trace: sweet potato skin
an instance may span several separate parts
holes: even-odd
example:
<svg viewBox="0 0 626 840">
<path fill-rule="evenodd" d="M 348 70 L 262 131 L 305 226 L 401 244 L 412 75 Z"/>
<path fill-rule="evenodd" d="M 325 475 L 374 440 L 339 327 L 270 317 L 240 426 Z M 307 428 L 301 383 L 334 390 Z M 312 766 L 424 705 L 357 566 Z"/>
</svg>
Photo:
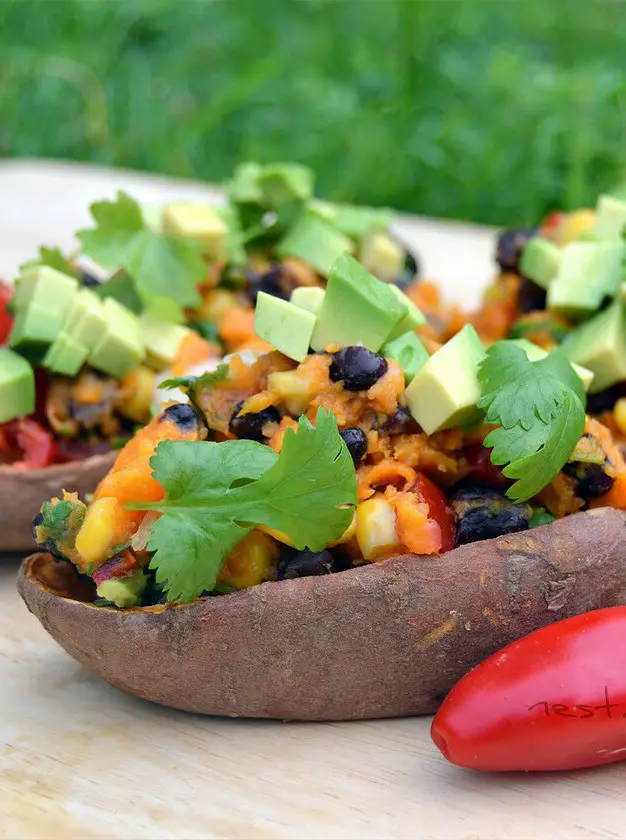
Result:
<svg viewBox="0 0 626 840">
<path fill-rule="evenodd" d="M 438 557 L 403 556 L 334 575 L 264 584 L 230 595 L 206 599 L 181 607 L 159 607 L 121 612 L 61 597 L 53 592 L 67 593 L 67 585 L 50 580 L 52 562 L 48 555 L 32 555 L 22 566 L 17 587 L 26 603 L 50 633 L 71 655 L 114 685 L 133 694 L 164 705 L 204 714 L 302 720 L 345 720 L 415 715 L 433 712 L 456 680 L 487 656 L 522 635 L 557 620 L 592 609 L 626 603 L 626 513 L 606 508 L 572 516 L 537 529 L 464 546 Z"/>
<path fill-rule="evenodd" d="M 26 553 L 32 550 L 33 542 L 31 527 L 32 520 L 39 510 L 43 500 L 59 494 L 64 488 L 71 492 L 77 490 L 82 499 L 88 493 L 93 492 L 96 486 L 112 466 L 117 453 L 113 452 L 100 455 L 95 455 L 84 460 L 35 470 L 20 470 L 0 465 L 0 552 L 13 552 Z"/>
</svg>

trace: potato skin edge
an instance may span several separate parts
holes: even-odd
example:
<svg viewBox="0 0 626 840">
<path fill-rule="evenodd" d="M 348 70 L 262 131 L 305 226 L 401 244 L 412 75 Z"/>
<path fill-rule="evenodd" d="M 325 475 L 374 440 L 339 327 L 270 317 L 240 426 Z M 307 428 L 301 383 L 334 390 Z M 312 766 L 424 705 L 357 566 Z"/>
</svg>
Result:
<svg viewBox="0 0 626 840">
<path fill-rule="evenodd" d="M 41 571 L 53 563 L 49 555 L 32 555 L 22 563 L 17 587 L 29 609 L 68 653 L 107 681 L 125 691 L 163 705 L 203 714 L 299 720 L 348 720 L 428 714 L 434 712 L 449 689 L 465 673 L 499 648 L 539 627 L 581 612 L 626 603 L 626 513 L 608 507 L 568 517 L 540 528 L 463 546 L 438 557 L 403 556 L 334 575 L 263 584 L 240 592 L 175 607 L 157 607 L 121 612 L 62 597 L 41 583 Z"/>
<path fill-rule="evenodd" d="M 98 483 L 111 468 L 118 453 L 112 452 L 93 456 L 81 461 L 54 465 L 43 469 L 31 470 L 14 469 L 8 466 L 0 466 L 0 552 L 26 553 L 32 551 L 33 543 L 31 528 L 32 520 L 39 510 L 44 500 L 60 494 L 61 490 L 77 491 L 82 498 L 88 493 L 93 492 Z"/>
</svg>

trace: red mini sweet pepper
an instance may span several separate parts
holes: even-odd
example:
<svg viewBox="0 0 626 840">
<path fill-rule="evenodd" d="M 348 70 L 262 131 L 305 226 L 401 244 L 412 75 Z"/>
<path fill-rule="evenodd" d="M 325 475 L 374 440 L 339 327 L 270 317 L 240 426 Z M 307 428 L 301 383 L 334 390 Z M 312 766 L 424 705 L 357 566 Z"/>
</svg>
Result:
<svg viewBox="0 0 626 840">
<path fill-rule="evenodd" d="M 446 697 L 433 721 L 431 735 L 444 757 L 458 766 L 485 771 L 538 771 L 569 770 L 606 764 L 626 759 L 626 607 L 613 607 L 589 612 L 549 625 L 509 645 L 487 659 L 458 682 Z"/>
</svg>

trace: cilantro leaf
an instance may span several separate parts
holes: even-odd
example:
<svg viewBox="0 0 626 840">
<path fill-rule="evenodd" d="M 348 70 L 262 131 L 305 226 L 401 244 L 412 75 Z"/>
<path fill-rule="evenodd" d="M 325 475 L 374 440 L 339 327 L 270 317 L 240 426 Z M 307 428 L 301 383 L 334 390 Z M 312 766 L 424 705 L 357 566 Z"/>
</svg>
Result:
<svg viewBox="0 0 626 840">
<path fill-rule="evenodd" d="M 284 531 L 298 548 L 309 547 L 317 551 L 341 536 L 350 523 L 357 500 L 355 470 L 348 451 L 338 431 L 334 416 L 319 409 L 316 428 L 302 417 L 297 432 L 287 431 L 280 456 L 265 445 L 245 440 L 226 441 L 221 443 L 170 441 L 160 443 L 151 461 L 154 476 L 166 491 L 166 498 L 161 502 L 128 504 L 128 508 L 156 510 L 163 514 L 152 527 L 148 548 L 155 553 L 149 565 L 155 570 L 157 582 L 165 584 L 169 601 L 188 601 L 213 588 L 224 560 L 237 543 L 259 523 Z"/>
<path fill-rule="evenodd" d="M 479 379 L 483 394 L 477 405 L 484 410 L 486 423 L 498 425 L 485 437 L 484 446 L 492 448 L 491 461 L 497 465 L 507 465 L 503 470 L 504 476 L 517 480 L 507 491 L 507 495 L 517 502 L 528 500 L 542 490 L 561 470 L 584 431 L 585 411 L 579 395 L 578 378 L 560 351 L 553 351 L 542 361 L 531 363 L 522 349 L 506 342 L 498 342 L 489 349 L 479 371 Z"/>
<path fill-rule="evenodd" d="M 172 320 L 180 320 L 182 308 L 200 305 L 200 296 L 197 289 L 206 276 L 206 264 L 203 259 L 201 246 L 194 241 L 168 237 L 146 226 L 139 204 L 120 190 L 115 201 L 95 202 L 90 208 L 97 227 L 77 232 L 84 253 L 108 270 L 125 269 L 133 279 L 139 296 L 147 307 L 158 308 L 161 314 L 171 313 Z"/>
<path fill-rule="evenodd" d="M 63 273 L 78 279 L 80 276 L 77 270 L 59 248 L 49 248 L 42 246 L 39 250 L 39 257 L 29 261 L 20 266 L 19 270 L 22 272 L 41 266 L 47 266 L 55 269 Z"/>
</svg>

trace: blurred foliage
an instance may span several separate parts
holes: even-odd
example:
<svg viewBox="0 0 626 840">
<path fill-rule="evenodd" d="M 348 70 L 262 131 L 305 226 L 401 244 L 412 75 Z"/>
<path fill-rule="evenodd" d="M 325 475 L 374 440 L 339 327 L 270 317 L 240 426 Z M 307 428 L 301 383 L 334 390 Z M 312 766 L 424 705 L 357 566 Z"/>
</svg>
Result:
<svg viewBox="0 0 626 840">
<path fill-rule="evenodd" d="M 224 179 L 240 159 L 297 159 L 312 166 L 318 174 L 318 193 L 329 198 L 385 204 L 416 212 L 496 223 L 531 223 L 555 205 L 575 206 L 587 203 L 623 177 L 626 28 L 624 3 L 596 0 L 19 0 L 0 0 L 0 155 L 65 157 L 212 180 Z"/>
</svg>

